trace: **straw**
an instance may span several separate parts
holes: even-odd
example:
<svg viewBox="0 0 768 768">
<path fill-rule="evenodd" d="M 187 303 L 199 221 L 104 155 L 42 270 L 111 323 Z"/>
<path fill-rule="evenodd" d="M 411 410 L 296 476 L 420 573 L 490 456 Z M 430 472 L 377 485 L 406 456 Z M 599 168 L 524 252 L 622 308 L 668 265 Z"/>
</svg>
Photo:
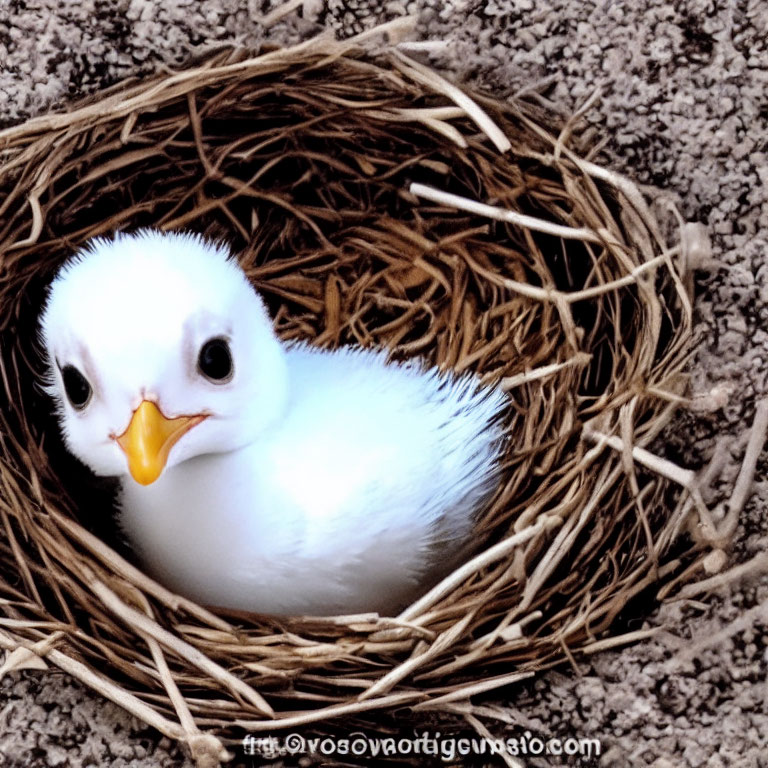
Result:
<svg viewBox="0 0 768 768">
<path fill-rule="evenodd" d="M 352 717 L 376 730 L 384 712 L 413 705 L 413 718 L 464 713 L 482 731 L 480 709 L 462 709 L 470 697 L 646 634 L 613 637 L 614 619 L 635 594 L 694 574 L 708 542 L 684 538 L 689 522 L 706 518 L 696 477 L 651 450 L 677 403 L 684 403 L 692 321 L 678 244 L 666 242 L 648 204 L 631 182 L 575 154 L 570 141 L 580 128 L 523 100 L 504 102 L 463 90 L 400 52 L 367 55 L 359 40 L 342 44 L 323 39 L 256 55 L 224 51 L 195 66 L 106 93 L 63 114 L 46 116 L 0 132 L 0 259 L 0 375 L 4 396 L 0 422 L 0 642 L 14 656 L 8 664 L 57 665 L 164 733 L 188 742 L 202 764 L 224 758 L 220 738 L 309 724 L 326 733 L 332 718 Z M 63 261 L 91 237 L 145 226 L 188 229 L 228 241 L 269 305 L 279 336 L 324 345 L 382 346 L 397 360 L 416 356 L 442 368 L 471 373 L 509 393 L 502 480 L 490 507 L 479 515 L 465 563 L 395 617 L 358 616 L 272 618 L 214 611 L 168 592 L 110 546 L 111 499 L 68 459 L 40 391 L 36 323 L 46 285 Z M 752 475 L 745 471 L 729 526 Z"/>
</svg>

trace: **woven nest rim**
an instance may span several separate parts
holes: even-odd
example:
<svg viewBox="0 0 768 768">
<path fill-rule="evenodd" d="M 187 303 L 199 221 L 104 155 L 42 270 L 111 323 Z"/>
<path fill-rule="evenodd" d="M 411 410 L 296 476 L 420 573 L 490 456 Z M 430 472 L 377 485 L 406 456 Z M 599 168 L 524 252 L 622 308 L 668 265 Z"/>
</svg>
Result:
<svg viewBox="0 0 768 768">
<path fill-rule="evenodd" d="M 680 544 L 692 506 L 689 495 L 670 498 L 668 480 L 685 485 L 683 472 L 646 451 L 683 399 L 692 325 L 685 227 L 678 245 L 668 246 L 656 216 L 633 183 L 581 156 L 576 119 L 551 136 L 542 109 L 464 91 L 395 49 L 373 57 L 351 44 L 315 41 L 254 56 L 222 51 L 198 67 L 110 92 L 71 113 L 46 116 L 0 132 L 0 188 L 4 193 L 0 242 L 7 278 L 2 295 L 3 444 L 0 471 L 9 503 L 3 508 L 0 647 L 54 663 L 170 737 L 187 741 L 198 754 L 222 744 L 201 739 L 209 731 L 228 739 L 237 728 L 260 732 L 410 706 L 414 716 L 453 712 L 470 697 L 521 680 L 556 664 L 643 636 L 643 632 L 603 638 L 626 603 L 655 584 L 670 589 L 699 566 L 702 543 Z M 41 288 L 61 261 L 82 241 L 137 221 L 165 228 L 189 227 L 238 239 L 248 276 L 273 298 L 280 335 L 328 345 L 381 343 L 396 356 L 425 355 L 435 364 L 475 372 L 515 394 L 509 478 L 479 526 L 488 546 L 396 617 L 254 618 L 212 612 L 159 586 L 75 520 L 47 464 L 45 422 L 27 425 L 32 403 L 19 386 L 40 371 L 19 333 Z M 296 163 L 307 172 L 321 161 L 342 179 L 327 186 L 338 209 L 298 198 L 299 172 L 290 191 L 233 176 L 235 164 L 280 162 L 271 146 L 298 147 Z M 152 173 L 154 198 L 108 215 L 110 195 L 130 197 Z M 377 282 L 373 297 L 353 269 L 361 259 L 395 281 L 390 295 Z M 226 142 L 215 110 L 250 119 L 248 130 Z M 268 104 L 293 115 L 294 123 L 255 125 L 256 108 Z M 257 223 L 284 252 L 258 239 L 239 203 L 258 200 Z M 345 147 L 343 160 L 316 149 L 324 132 Z M 602 563 L 585 565 L 575 546 L 606 555 Z M 583 261 L 576 276 L 563 264 L 570 253 Z M 213 183 L 228 188 L 223 206 L 210 194 Z M 199 195 L 192 201 L 179 191 L 184 183 Z M 578 578 L 562 568 L 569 554 Z M 409 140 L 415 151 L 394 161 Z M 371 248 L 355 260 L 367 237 Z"/>
</svg>

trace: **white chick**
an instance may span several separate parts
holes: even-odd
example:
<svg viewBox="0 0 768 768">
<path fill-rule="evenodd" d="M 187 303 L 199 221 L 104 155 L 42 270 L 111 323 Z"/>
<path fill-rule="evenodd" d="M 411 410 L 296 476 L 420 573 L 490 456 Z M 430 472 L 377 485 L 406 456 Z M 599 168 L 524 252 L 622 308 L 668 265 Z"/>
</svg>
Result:
<svg viewBox="0 0 768 768">
<path fill-rule="evenodd" d="M 148 573 L 168 587 L 203 604 L 264 613 L 321 615 L 373 611 L 389 613 L 403 607 L 449 568 L 471 537 L 473 520 L 496 489 L 505 397 L 499 390 L 479 387 L 475 377 L 444 374 L 415 362 L 391 364 L 383 352 L 346 348 L 332 352 L 278 341 L 263 303 L 227 250 L 193 235 L 146 231 L 93 241 L 62 268 L 55 279 L 40 324 L 49 364 L 48 390 L 55 402 L 66 447 L 98 475 L 120 477 L 120 524 Z"/>
</svg>

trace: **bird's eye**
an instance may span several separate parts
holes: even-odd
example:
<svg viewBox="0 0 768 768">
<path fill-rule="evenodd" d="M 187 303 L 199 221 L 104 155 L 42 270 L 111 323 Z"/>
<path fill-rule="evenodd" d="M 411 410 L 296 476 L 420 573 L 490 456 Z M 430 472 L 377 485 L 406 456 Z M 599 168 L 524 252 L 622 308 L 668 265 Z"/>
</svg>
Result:
<svg viewBox="0 0 768 768">
<path fill-rule="evenodd" d="M 86 379 L 74 365 L 66 365 L 61 371 L 66 394 L 73 407 L 78 410 L 82 410 L 88 403 L 92 394 L 92 388 Z"/>
<path fill-rule="evenodd" d="M 202 375 L 214 382 L 221 383 L 231 379 L 233 372 L 233 362 L 228 342 L 222 338 L 213 338 L 204 343 L 199 353 L 198 360 L 198 369 Z"/>
</svg>

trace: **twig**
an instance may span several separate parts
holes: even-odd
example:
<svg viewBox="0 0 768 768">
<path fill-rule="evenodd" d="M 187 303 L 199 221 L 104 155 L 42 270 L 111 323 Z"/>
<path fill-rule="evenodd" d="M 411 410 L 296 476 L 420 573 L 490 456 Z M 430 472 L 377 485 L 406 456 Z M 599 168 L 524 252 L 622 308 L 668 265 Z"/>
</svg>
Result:
<svg viewBox="0 0 768 768">
<path fill-rule="evenodd" d="M 751 493 L 757 462 L 765 444 L 768 433 L 768 397 L 758 403 L 742 465 L 732 493 L 727 505 L 728 511 L 718 527 L 718 536 L 725 541 L 731 538 L 737 527 L 739 518 Z"/>
<path fill-rule="evenodd" d="M 420 183 L 415 182 L 410 185 L 409 190 L 414 195 L 448 206 L 489 218 L 515 224 L 521 227 L 568 239 L 574 239 L 596 243 L 602 242 L 601 238 L 591 230 L 586 228 L 577 228 L 556 224 L 528 215 L 489 205 L 454 194 L 442 191 Z"/>
<path fill-rule="evenodd" d="M 592 355 L 587 353 L 578 353 L 568 360 L 561 362 L 539 367 L 519 374 L 501 379 L 499 385 L 503 390 L 508 391 L 520 386 L 520 385 L 547 377 L 568 367 L 581 367 L 589 363 L 592 359 Z"/>
<path fill-rule="evenodd" d="M 396 684 L 450 647 L 462 636 L 474 617 L 474 612 L 470 611 L 446 631 L 437 637 L 425 651 L 417 656 L 413 656 L 391 670 L 358 696 L 358 701 L 364 701 L 388 693 Z"/>
<path fill-rule="evenodd" d="M 534 676 L 534 672 L 530 671 L 515 672 L 486 679 L 481 682 L 465 686 L 461 686 L 450 692 L 425 702 L 414 705 L 412 709 L 416 711 L 421 710 L 440 709 L 444 703 L 466 700 L 475 695 L 497 689 L 497 688 L 513 684 L 522 680 L 529 679 Z"/>
<path fill-rule="evenodd" d="M 45 658 L 96 692 L 128 711 L 136 717 L 170 738 L 183 741 L 185 737 L 183 727 L 166 719 L 152 708 L 105 677 L 98 674 L 81 662 L 54 648 L 44 651 Z M 26 647 L 34 652 L 34 646 L 0 630 L 0 646 L 10 650 L 20 647 Z"/>
<path fill-rule="evenodd" d="M 696 476 L 694 472 L 680 467 L 676 464 L 668 460 L 658 456 L 639 446 L 633 446 L 631 451 L 633 459 L 650 470 L 674 482 L 690 491 L 696 489 Z M 624 441 L 619 436 L 603 434 L 586 425 L 582 432 L 583 437 L 590 442 L 597 444 L 604 443 L 621 454 L 625 449 Z"/>
<path fill-rule="evenodd" d="M 90 573 L 87 577 L 91 587 L 105 606 L 140 633 L 156 639 L 163 645 L 173 651 L 179 658 L 184 659 L 247 701 L 261 714 L 269 718 L 274 717 L 274 712 L 260 694 L 242 680 L 236 677 L 191 645 L 162 627 L 148 617 L 126 604 L 103 582 Z"/>
<path fill-rule="evenodd" d="M 408 53 L 412 52 L 417 53 L 441 51 L 446 50 L 450 45 L 449 40 L 422 40 L 418 41 L 405 41 L 398 43 L 396 47 L 400 50 Z"/>
<path fill-rule="evenodd" d="M 647 639 L 654 636 L 661 631 L 662 627 L 654 627 L 649 629 L 635 631 L 597 641 L 583 647 L 579 652 L 586 655 L 590 655 L 613 648 L 627 645 Z"/>
<path fill-rule="evenodd" d="M 312 723 L 378 709 L 382 708 L 404 706 L 425 698 L 424 692 L 419 691 L 390 694 L 380 698 L 364 702 L 354 701 L 350 703 L 336 704 L 310 711 L 291 713 L 284 715 L 279 712 L 274 720 L 236 720 L 228 724 L 236 727 L 245 728 L 254 732 L 270 732 L 280 729 L 302 726 Z"/>
<path fill-rule="evenodd" d="M 449 593 L 476 572 L 491 563 L 504 557 L 537 536 L 545 530 L 561 523 L 560 519 L 554 519 L 547 517 L 541 517 L 536 523 L 491 547 L 457 569 L 421 598 L 406 609 L 397 617 L 399 621 L 413 621 L 429 607 Z"/>
<path fill-rule="evenodd" d="M 288 0 L 266 14 L 262 16 L 259 20 L 261 24 L 265 29 L 270 27 L 295 10 L 303 4 L 306 0 Z"/>
<path fill-rule="evenodd" d="M 486 727 L 474 714 L 467 712 L 464 716 L 467 721 L 476 731 L 479 735 L 489 743 L 495 742 L 494 737 Z M 505 764 L 510 768 L 525 768 L 525 764 L 511 755 L 506 750 L 502 749 L 500 755 Z"/>
<path fill-rule="evenodd" d="M 697 595 L 719 589 L 734 582 L 754 575 L 768 572 L 768 552 L 761 552 L 746 562 L 733 567 L 727 571 L 685 586 L 673 597 L 674 600 L 689 599 Z"/>
<path fill-rule="evenodd" d="M 445 95 L 464 110 L 467 114 L 489 138 L 501 154 L 511 150 L 511 144 L 509 140 L 483 109 L 468 95 L 433 70 L 421 64 L 398 50 L 394 50 L 393 54 L 405 73 L 415 81 Z"/>
</svg>

